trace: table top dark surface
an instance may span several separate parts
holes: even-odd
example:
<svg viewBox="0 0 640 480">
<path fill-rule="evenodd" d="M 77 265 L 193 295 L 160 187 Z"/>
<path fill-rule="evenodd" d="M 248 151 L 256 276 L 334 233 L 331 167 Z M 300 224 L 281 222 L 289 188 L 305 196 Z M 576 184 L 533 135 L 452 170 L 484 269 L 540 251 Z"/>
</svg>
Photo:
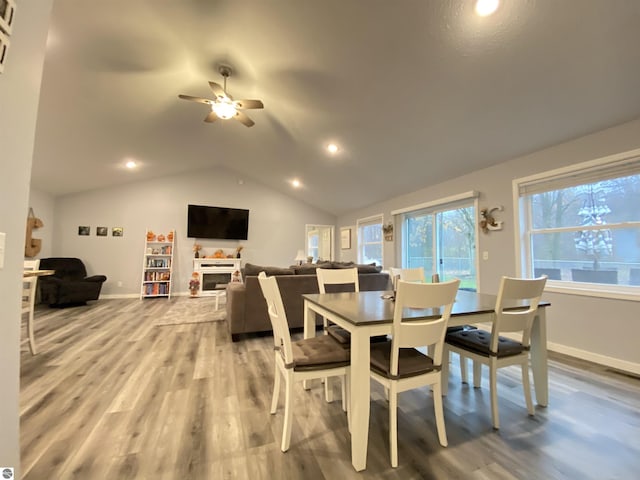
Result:
<svg viewBox="0 0 640 480">
<path fill-rule="evenodd" d="M 392 299 L 382 297 L 392 295 L 392 291 L 367 291 L 356 293 L 352 292 L 321 294 L 304 294 L 303 298 L 356 325 L 360 325 L 384 323 L 391 323 L 393 319 L 395 304 Z M 491 313 L 495 310 L 496 295 L 464 291 L 460 290 L 457 294 L 451 317 Z M 439 317 L 441 313 L 432 309 L 406 309 L 403 318 L 426 319 Z M 506 309 L 516 309 L 527 306 L 526 302 L 515 302 Z M 545 307 L 551 304 L 546 301 L 541 301 L 539 307 Z"/>
</svg>

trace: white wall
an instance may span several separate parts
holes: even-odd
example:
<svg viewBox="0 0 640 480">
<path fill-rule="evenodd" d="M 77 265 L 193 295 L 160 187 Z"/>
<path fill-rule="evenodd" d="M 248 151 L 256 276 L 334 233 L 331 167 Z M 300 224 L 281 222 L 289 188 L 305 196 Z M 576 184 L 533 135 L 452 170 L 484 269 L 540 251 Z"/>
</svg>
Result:
<svg viewBox="0 0 640 480">
<path fill-rule="evenodd" d="M 305 223 L 335 225 L 334 216 L 250 180 L 238 184 L 238 176 L 231 171 L 217 168 L 132 183 L 120 186 L 60 197 L 55 200 L 54 255 L 79 257 L 85 262 L 89 274 L 103 274 L 109 277 L 102 290 L 102 295 L 137 295 L 140 291 L 145 232 L 147 228 L 166 235 L 169 230 L 176 230 L 176 248 L 174 256 L 174 292 L 187 292 L 192 266 L 194 240 L 186 237 L 187 204 L 193 204 L 250 209 L 248 239 L 244 241 L 226 240 L 198 240 L 208 256 L 220 247 L 230 254 L 239 245 L 243 245 L 242 255 L 243 263 L 284 266 L 293 264 L 297 251 L 305 246 Z M 109 237 L 96 237 L 96 226 L 109 226 Z M 79 225 L 91 226 L 91 236 L 78 236 Z M 124 237 L 112 237 L 111 227 L 124 227 Z"/>
<path fill-rule="evenodd" d="M 6 247 L 4 261 L 4 268 L 0 269 L 0 384 L 2 388 L 0 395 L 0 466 L 16 468 L 16 478 L 20 478 L 19 419 L 19 386 L 21 283 L 23 265 L 26 218 L 28 207 L 29 187 L 36 121 L 46 37 L 52 0 L 41 0 L 36 2 L 20 2 L 16 11 L 13 32 L 4 72 L 0 76 L 0 144 L 2 151 L 0 158 L 0 232 L 6 233 Z"/>
<path fill-rule="evenodd" d="M 472 190 L 480 191 L 480 208 L 502 204 L 506 209 L 498 214 L 498 219 L 504 221 L 504 229 L 487 234 L 479 233 L 479 252 L 488 252 L 489 261 L 480 260 L 479 290 L 488 293 L 496 293 L 501 275 L 516 275 L 516 261 L 512 183 L 513 179 L 638 148 L 640 147 L 640 119 L 515 159 L 368 207 L 339 217 L 337 226 L 354 225 L 357 219 L 383 213 L 385 224 L 391 219 L 391 211 Z M 636 302 L 551 293 L 544 296 L 553 303 L 548 312 L 548 339 L 552 349 L 640 374 L 640 352 L 635 341 L 640 335 L 640 303 Z M 385 268 L 396 266 L 396 252 L 397 230 L 393 242 L 384 242 Z M 356 252 L 352 250 L 341 258 L 350 260 Z"/>
</svg>

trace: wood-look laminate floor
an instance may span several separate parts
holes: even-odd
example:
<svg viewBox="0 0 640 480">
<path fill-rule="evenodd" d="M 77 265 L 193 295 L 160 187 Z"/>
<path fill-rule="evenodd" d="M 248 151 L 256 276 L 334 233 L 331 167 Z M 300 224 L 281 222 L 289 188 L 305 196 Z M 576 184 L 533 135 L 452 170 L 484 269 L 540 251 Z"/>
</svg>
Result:
<svg viewBox="0 0 640 480">
<path fill-rule="evenodd" d="M 640 468 L 640 381 L 582 361 L 553 355 L 550 364 L 550 407 L 537 409 L 534 417 L 527 416 L 517 370 L 501 370 L 499 377 L 501 431 L 492 430 L 487 379 L 479 390 L 460 383 L 456 359 L 444 405 L 449 447 L 440 447 L 435 429 L 431 392 L 425 388 L 401 394 L 399 402 L 399 468 L 390 468 L 388 452 L 388 410 L 381 389 L 373 382 L 367 470 L 356 474 L 350 463 L 350 438 L 336 385 L 335 402 L 326 404 L 320 384 L 305 392 L 300 385 L 295 390 L 294 417 L 291 449 L 283 454 L 279 448 L 283 422 L 283 398 L 277 415 L 268 415 L 273 378 L 272 337 L 256 335 L 232 344 L 224 321 L 155 327 L 155 322 L 177 300 L 103 300 L 88 306 L 59 310 L 39 307 L 35 323 L 40 354 L 32 357 L 23 341 L 21 356 L 21 444 L 23 480 L 176 479 L 339 479 L 362 478 L 399 479 L 638 479 Z"/>
</svg>

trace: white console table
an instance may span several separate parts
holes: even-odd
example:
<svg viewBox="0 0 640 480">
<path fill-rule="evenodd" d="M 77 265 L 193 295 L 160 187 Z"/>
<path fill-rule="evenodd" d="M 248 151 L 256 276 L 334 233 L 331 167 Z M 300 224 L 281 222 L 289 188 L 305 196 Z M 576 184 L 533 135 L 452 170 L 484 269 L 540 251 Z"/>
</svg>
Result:
<svg viewBox="0 0 640 480">
<path fill-rule="evenodd" d="M 193 271 L 198 272 L 200 280 L 200 285 L 198 294 L 201 296 L 216 296 L 216 310 L 218 307 L 218 300 L 220 295 L 225 291 L 217 285 L 230 283 L 234 277 L 235 272 L 240 272 L 242 260 L 235 258 L 195 258 L 193 261 Z M 207 288 L 206 276 L 215 276 L 215 288 Z M 242 281 L 241 276 L 238 276 L 236 280 Z"/>
</svg>

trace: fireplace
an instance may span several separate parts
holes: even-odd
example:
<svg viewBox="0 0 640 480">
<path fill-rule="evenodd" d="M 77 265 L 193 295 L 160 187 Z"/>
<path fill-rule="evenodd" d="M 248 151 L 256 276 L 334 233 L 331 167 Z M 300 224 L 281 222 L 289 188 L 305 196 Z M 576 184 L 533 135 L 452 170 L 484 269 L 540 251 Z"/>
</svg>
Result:
<svg viewBox="0 0 640 480">
<path fill-rule="evenodd" d="M 204 296 L 218 296 L 221 290 L 224 290 L 227 284 L 231 282 L 232 276 L 241 269 L 241 259 L 211 259 L 199 258 L 193 260 L 194 271 L 198 273 L 201 280 L 200 285 L 199 295 Z"/>
</svg>

